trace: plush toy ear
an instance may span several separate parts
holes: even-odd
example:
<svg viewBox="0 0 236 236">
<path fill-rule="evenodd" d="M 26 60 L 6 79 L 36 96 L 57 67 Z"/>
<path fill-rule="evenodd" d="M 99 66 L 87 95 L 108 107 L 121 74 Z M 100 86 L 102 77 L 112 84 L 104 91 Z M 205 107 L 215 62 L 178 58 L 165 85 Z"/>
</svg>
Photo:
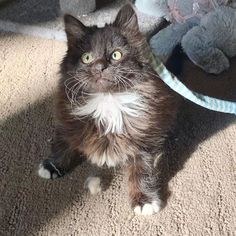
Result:
<svg viewBox="0 0 236 236">
<path fill-rule="evenodd" d="M 131 32 L 138 32 L 139 30 L 138 24 L 138 20 L 135 12 L 133 8 L 130 4 L 126 4 L 126 5 L 122 7 L 118 13 L 116 18 L 113 24 L 113 26 L 117 27 L 123 30 Z"/>
<path fill-rule="evenodd" d="M 68 44 L 68 45 L 72 45 L 78 41 L 80 39 L 85 36 L 85 35 L 88 30 L 86 26 L 85 26 L 78 20 L 72 16 L 70 15 L 66 15 L 64 16 L 65 30 L 67 36 Z"/>
</svg>

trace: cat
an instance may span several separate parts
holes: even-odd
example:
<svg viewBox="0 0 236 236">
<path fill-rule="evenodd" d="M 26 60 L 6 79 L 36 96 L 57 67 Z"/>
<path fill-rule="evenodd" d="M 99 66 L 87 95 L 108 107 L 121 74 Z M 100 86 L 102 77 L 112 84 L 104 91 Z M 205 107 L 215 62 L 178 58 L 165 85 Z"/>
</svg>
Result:
<svg viewBox="0 0 236 236">
<path fill-rule="evenodd" d="M 139 31 L 137 16 L 131 5 L 129 4 L 121 8 L 114 22 L 102 28 L 86 27 L 75 18 L 69 15 L 64 15 L 65 29 L 68 41 L 68 51 L 61 65 L 61 76 L 58 86 L 56 109 L 56 116 L 58 120 L 55 138 L 53 142 L 51 156 L 40 164 L 39 175 L 45 178 L 52 179 L 61 177 L 79 164 L 86 160 L 99 166 L 105 165 L 109 167 L 123 166 L 128 172 L 129 196 L 132 207 L 136 214 L 151 215 L 161 210 L 161 202 L 158 190 L 158 177 L 155 165 L 162 154 L 164 142 L 168 133 L 175 122 L 179 103 L 178 96 L 165 85 L 150 66 L 147 55 L 149 51 L 145 38 Z"/>
</svg>

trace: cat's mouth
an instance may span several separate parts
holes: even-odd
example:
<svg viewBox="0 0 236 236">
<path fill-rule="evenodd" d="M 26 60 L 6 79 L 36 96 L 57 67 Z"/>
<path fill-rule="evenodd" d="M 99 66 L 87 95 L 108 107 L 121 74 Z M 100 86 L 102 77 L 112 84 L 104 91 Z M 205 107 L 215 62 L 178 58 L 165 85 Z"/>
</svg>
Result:
<svg viewBox="0 0 236 236">
<path fill-rule="evenodd" d="M 112 88 L 114 85 L 114 81 L 113 81 L 110 79 L 106 77 L 102 76 L 101 77 L 99 76 L 94 78 L 92 87 L 94 88 L 96 92 L 105 92 Z"/>
<path fill-rule="evenodd" d="M 114 82 L 112 80 L 102 76 L 98 77 L 95 78 L 96 84 L 103 86 L 104 85 L 109 85 Z"/>
<path fill-rule="evenodd" d="M 100 83 L 111 82 L 111 80 L 103 77 L 98 78 L 96 79 L 96 83 Z"/>
</svg>

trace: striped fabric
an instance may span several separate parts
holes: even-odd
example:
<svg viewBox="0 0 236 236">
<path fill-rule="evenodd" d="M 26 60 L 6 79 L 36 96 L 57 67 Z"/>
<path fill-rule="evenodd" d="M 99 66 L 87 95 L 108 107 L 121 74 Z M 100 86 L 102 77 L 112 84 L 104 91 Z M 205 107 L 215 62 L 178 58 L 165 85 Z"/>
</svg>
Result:
<svg viewBox="0 0 236 236">
<path fill-rule="evenodd" d="M 232 102 L 218 99 L 200 94 L 192 91 L 187 88 L 179 79 L 169 72 L 160 60 L 152 54 L 151 55 L 151 64 L 153 68 L 158 74 L 163 82 L 173 90 L 185 98 L 193 102 L 194 103 L 211 110 L 226 113 L 236 114 L 236 102 Z"/>
</svg>

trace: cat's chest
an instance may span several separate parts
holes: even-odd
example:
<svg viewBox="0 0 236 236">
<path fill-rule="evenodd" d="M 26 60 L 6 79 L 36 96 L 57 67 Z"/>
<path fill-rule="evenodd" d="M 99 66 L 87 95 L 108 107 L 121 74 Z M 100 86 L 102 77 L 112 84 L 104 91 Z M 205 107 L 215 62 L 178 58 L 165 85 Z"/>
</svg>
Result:
<svg viewBox="0 0 236 236">
<path fill-rule="evenodd" d="M 141 118 L 142 114 L 145 109 L 145 105 L 142 96 L 134 92 L 124 92 L 122 93 L 117 93 L 113 94 L 107 93 L 100 93 L 92 95 L 87 99 L 86 103 L 82 106 L 78 106 L 74 107 L 71 113 L 74 117 L 80 119 L 84 117 L 89 117 L 93 119 L 98 129 L 101 134 L 106 135 L 110 133 L 115 134 L 121 134 L 125 132 L 125 127 L 128 122 L 128 125 L 132 126 L 135 120 Z"/>
</svg>

